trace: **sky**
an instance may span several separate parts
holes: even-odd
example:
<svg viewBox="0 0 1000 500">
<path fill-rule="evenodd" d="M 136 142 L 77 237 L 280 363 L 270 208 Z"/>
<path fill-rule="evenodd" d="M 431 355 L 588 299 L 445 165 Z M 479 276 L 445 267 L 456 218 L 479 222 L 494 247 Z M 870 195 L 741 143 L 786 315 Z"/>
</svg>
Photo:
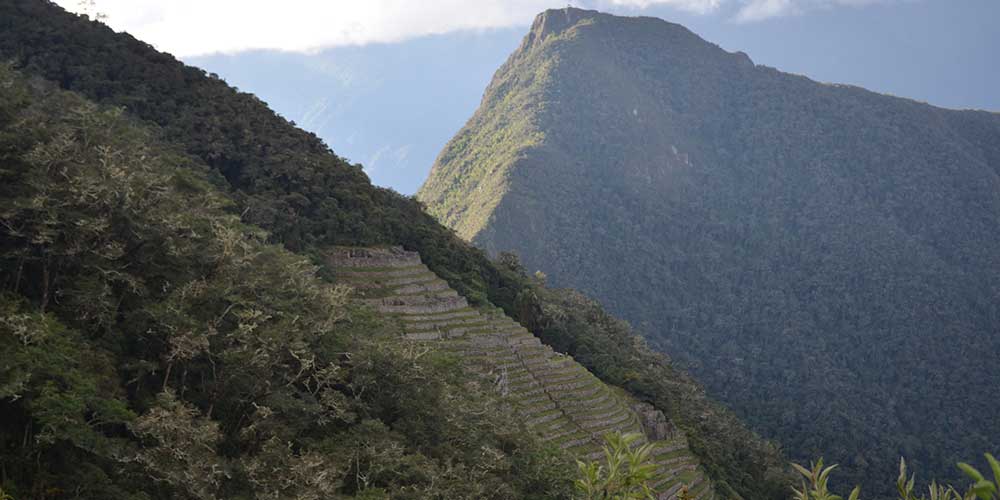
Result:
<svg viewBox="0 0 1000 500">
<path fill-rule="evenodd" d="M 747 52 L 755 62 L 822 81 L 859 85 L 875 91 L 919 100 L 943 107 L 1000 110 L 1000 0 L 524 0 L 284 0 L 280 3 L 262 0 L 56 0 L 69 10 L 102 16 L 115 30 L 125 31 L 186 62 L 214 72 L 242 90 L 255 93 L 285 117 L 322 137 L 340 155 L 364 165 L 373 182 L 411 195 L 419 188 L 439 151 L 472 114 L 493 73 L 515 49 L 537 12 L 570 5 L 626 15 L 649 15 L 680 23 L 727 50 Z"/>
<path fill-rule="evenodd" d="M 880 3 L 897 3 L 915 0 L 570 0 L 340 0 L 284 0 L 279 4 L 266 0 L 62 0 L 56 0 L 63 7 L 80 12 L 102 13 L 113 27 L 126 30 L 159 48 L 180 57 L 263 49 L 290 51 L 313 51 L 337 46 L 400 42 L 420 36 L 450 33 L 456 31 L 525 26 L 542 10 L 570 5 L 618 13 L 637 13 L 659 7 L 666 7 L 678 12 L 711 15 L 736 23 L 754 22 L 818 10 L 851 7 L 857 8 Z"/>
</svg>

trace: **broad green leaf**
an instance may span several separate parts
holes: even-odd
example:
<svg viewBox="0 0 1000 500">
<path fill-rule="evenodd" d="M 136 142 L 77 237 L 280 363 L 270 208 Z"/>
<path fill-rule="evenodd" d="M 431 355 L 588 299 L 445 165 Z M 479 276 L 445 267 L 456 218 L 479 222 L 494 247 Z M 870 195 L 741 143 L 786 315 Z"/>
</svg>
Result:
<svg viewBox="0 0 1000 500">
<path fill-rule="evenodd" d="M 991 482 L 984 480 L 978 482 L 972 487 L 972 491 L 982 500 L 991 500 L 996 492 L 996 487 Z"/>
<path fill-rule="evenodd" d="M 984 476 L 980 472 L 970 465 L 961 461 L 957 466 L 977 483 L 985 480 Z"/>
<path fill-rule="evenodd" d="M 812 478 L 812 472 L 800 465 L 795 463 L 791 463 L 792 467 L 799 472 L 799 473 L 808 478 Z"/>
<path fill-rule="evenodd" d="M 993 455 L 989 453 L 985 453 L 984 455 L 988 462 L 993 472 L 994 483 L 1000 485 L 1000 464 L 997 460 Z"/>
<path fill-rule="evenodd" d="M 831 472 L 838 467 L 838 464 L 835 464 L 829 467 L 828 467 L 822 471 L 818 479 L 818 484 L 826 484 L 826 483 Z"/>
</svg>

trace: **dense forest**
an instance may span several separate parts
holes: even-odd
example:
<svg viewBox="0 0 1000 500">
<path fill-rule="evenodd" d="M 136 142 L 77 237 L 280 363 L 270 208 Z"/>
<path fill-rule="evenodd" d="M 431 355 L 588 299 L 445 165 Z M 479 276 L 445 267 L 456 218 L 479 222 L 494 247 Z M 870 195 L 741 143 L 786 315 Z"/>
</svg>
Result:
<svg viewBox="0 0 1000 500">
<path fill-rule="evenodd" d="M 40 82 L 30 82 L 5 67 L 0 68 L 0 149 L 3 153 L 2 252 L 0 342 L 4 354 L 0 377 L 3 490 L 17 498 L 163 498 L 190 497 L 327 498 L 343 496 L 410 498 L 569 498 L 570 460 L 524 433 L 495 398 L 464 376 L 452 359 L 417 358 L 394 339 L 394 326 L 347 301 L 346 288 L 322 281 L 310 261 L 266 241 L 266 232 L 238 220 L 232 200 L 208 183 L 197 160 L 152 139 L 150 132 L 115 109 L 103 108 Z"/>
<path fill-rule="evenodd" d="M 558 498 L 572 496 L 573 459 L 536 441 L 491 393 L 469 380 L 449 355 L 418 356 L 396 340 L 398 325 L 352 302 L 318 256 L 330 245 L 400 245 L 419 252 L 427 265 L 476 306 L 500 306 L 553 346 L 576 357 L 599 377 L 657 405 L 683 430 L 721 493 L 748 498 L 783 498 L 789 484 L 783 457 L 775 446 L 762 440 L 596 304 L 571 291 L 550 290 L 509 257 L 495 263 L 431 218 L 416 200 L 371 185 L 360 166 L 347 163 L 316 138 L 271 112 L 264 103 L 131 37 L 41 0 L 0 2 L 0 56 L 10 63 L 0 68 L 0 288 L 0 421 L 0 488 L 15 498 L 338 498 Z"/>
<path fill-rule="evenodd" d="M 519 48 L 496 73 L 477 112 L 444 149 L 417 198 L 460 235 L 492 253 L 516 251 L 528 271 L 542 270 L 552 285 L 579 288 L 634 325 L 652 345 L 689 370 L 754 429 L 781 442 L 792 458 L 803 463 L 819 455 L 842 465 L 836 477 L 887 497 L 894 494 L 885 477 L 893 477 L 901 455 L 926 476 L 958 480 L 954 462 L 994 446 L 1000 431 L 1000 400 L 985 395 L 1000 384 L 996 363 L 1000 349 L 1000 167 L 1000 114 L 975 111 L 952 111 L 842 85 L 823 84 L 755 64 L 743 53 L 728 53 L 678 25 L 651 18 L 626 18 L 569 8 L 541 13 Z"/>
</svg>

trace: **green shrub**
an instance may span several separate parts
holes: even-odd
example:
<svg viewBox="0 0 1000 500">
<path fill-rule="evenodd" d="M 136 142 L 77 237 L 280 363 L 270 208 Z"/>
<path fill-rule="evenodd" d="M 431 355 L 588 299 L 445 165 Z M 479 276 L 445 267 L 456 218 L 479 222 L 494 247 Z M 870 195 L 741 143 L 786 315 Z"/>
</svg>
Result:
<svg viewBox="0 0 1000 500">
<path fill-rule="evenodd" d="M 656 465 L 651 459 L 653 445 L 648 443 L 640 446 L 633 447 L 634 443 L 642 437 L 639 433 L 615 433 L 605 436 L 604 457 L 603 463 L 578 461 L 580 477 L 574 482 L 582 500 L 652 500 L 654 496 L 648 485 L 655 476 Z"/>
<path fill-rule="evenodd" d="M 990 454 L 986 452 L 985 457 L 993 472 L 993 480 L 989 480 L 974 467 L 966 463 L 959 463 L 958 468 L 973 482 L 963 494 L 951 485 L 942 485 L 932 482 L 928 486 L 928 496 L 918 496 L 914 491 L 916 480 L 915 475 L 908 475 L 905 460 L 900 459 L 899 472 L 896 485 L 899 500 L 996 500 L 1000 491 L 1000 463 Z M 807 468 L 793 463 L 793 468 L 803 476 L 801 489 L 794 489 L 794 500 L 842 500 L 842 497 L 831 493 L 828 486 L 830 474 L 838 465 L 825 467 L 822 458 Z M 852 500 L 858 500 L 860 496 L 860 487 L 855 487 L 848 498 Z"/>
</svg>

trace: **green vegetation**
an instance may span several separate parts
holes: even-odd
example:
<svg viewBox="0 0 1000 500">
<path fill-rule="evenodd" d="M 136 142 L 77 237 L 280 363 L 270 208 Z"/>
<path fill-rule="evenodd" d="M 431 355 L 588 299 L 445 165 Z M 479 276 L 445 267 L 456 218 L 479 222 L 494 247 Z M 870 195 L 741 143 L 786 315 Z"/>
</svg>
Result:
<svg viewBox="0 0 1000 500">
<path fill-rule="evenodd" d="M 347 288 L 322 281 L 310 261 L 266 241 L 266 234 L 232 213 L 233 202 L 209 183 L 194 159 L 156 140 L 145 128 L 115 109 L 97 106 L 41 81 L 30 81 L 0 66 L 0 277 L 0 462 L 4 494 L 18 498 L 350 498 L 569 498 L 571 459 L 533 439 L 488 390 L 469 380 L 452 358 L 418 353 L 397 341 L 393 324 L 347 301 Z"/>
<path fill-rule="evenodd" d="M 650 499 L 654 497 L 645 485 L 655 468 L 649 457 L 652 449 L 649 445 L 635 446 L 640 436 L 635 434 L 610 434 L 605 436 L 604 457 L 602 462 L 586 462 L 578 461 L 579 477 L 574 483 L 582 499 L 591 500 L 606 499 L 627 500 Z M 959 463 L 958 467 L 972 483 L 963 494 L 954 487 L 941 485 L 932 481 L 927 487 L 929 496 L 920 496 L 914 493 L 916 477 L 908 474 L 905 460 L 901 459 L 899 463 L 899 473 L 895 487 L 899 500 L 996 500 L 1000 495 L 1000 462 L 987 452 L 984 456 L 994 476 L 993 481 L 989 480 L 976 468 L 966 463 Z M 824 467 L 824 461 L 820 459 L 807 468 L 793 462 L 792 467 L 800 474 L 801 487 L 792 489 L 793 499 L 798 500 L 843 500 L 844 497 L 834 494 L 829 487 L 830 477 L 837 465 Z M 857 485 L 847 498 L 853 500 L 861 499 L 861 488 Z M 690 498 L 685 485 L 677 493 L 679 500 L 686 500 Z"/>
<path fill-rule="evenodd" d="M 958 466 L 972 482 L 965 493 L 961 493 L 952 486 L 942 486 L 933 481 L 928 487 L 928 497 L 914 494 L 915 476 L 908 476 L 905 460 L 899 460 L 899 474 L 896 485 L 899 500 L 996 500 L 1000 491 L 1000 463 L 991 455 L 987 453 L 985 457 L 991 468 L 994 476 L 993 481 L 989 481 L 975 468 L 965 463 L 959 463 Z M 824 467 L 822 458 L 809 469 L 797 464 L 792 465 L 803 477 L 801 489 L 795 489 L 795 500 L 843 500 L 840 496 L 831 493 L 828 484 L 831 473 L 837 466 Z M 848 498 L 850 500 L 858 500 L 860 496 L 860 487 L 855 487 Z"/>
<path fill-rule="evenodd" d="M 583 459 L 602 456 L 603 436 L 624 434 L 629 437 L 613 442 L 617 451 L 611 454 L 606 464 L 588 465 L 591 476 L 585 484 L 591 496 L 624 494 L 636 488 L 657 496 L 677 490 L 681 482 L 691 485 L 698 498 L 714 499 L 715 487 L 690 451 L 685 434 L 674 428 L 664 414 L 618 387 L 608 387 L 573 359 L 558 353 L 500 311 L 471 309 L 422 265 L 414 266 L 419 255 L 396 248 L 372 248 L 350 247 L 331 250 L 328 259 L 337 274 L 372 279 L 360 293 L 379 312 L 397 317 L 402 325 L 403 336 L 425 349 L 454 353 L 471 374 L 479 374 L 492 382 L 525 423 L 527 430 Z M 649 466 L 635 467 L 627 485 L 619 484 L 624 448 L 641 446 L 643 461 L 648 459 Z"/>
<path fill-rule="evenodd" d="M 604 450 L 605 457 L 603 463 L 577 461 L 581 477 L 575 483 L 577 490 L 581 493 L 584 500 L 638 500 L 655 499 L 647 483 L 654 475 L 655 465 L 651 460 L 652 445 L 648 443 L 640 446 L 633 446 L 641 436 L 637 434 L 610 434 L 605 437 L 606 443 Z"/>
<path fill-rule="evenodd" d="M 519 321 L 557 351 L 570 353 L 575 359 L 606 382 L 626 389 L 639 398 L 652 403 L 687 434 L 690 447 L 707 469 L 717 491 L 725 497 L 762 498 L 784 498 L 790 483 L 783 457 L 775 445 L 765 442 L 751 432 L 730 412 L 706 396 L 704 389 L 686 374 L 675 369 L 665 356 L 652 350 L 642 339 L 634 334 L 628 324 L 610 315 L 596 302 L 573 290 L 546 288 L 538 277 L 529 278 L 515 255 L 504 252 L 497 260 L 504 272 L 524 281 L 525 287 L 507 299 L 508 309 Z"/>
<path fill-rule="evenodd" d="M 824 463 L 822 459 L 812 464 L 812 469 L 808 469 L 798 464 L 793 464 L 793 466 L 804 478 L 801 489 L 794 489 L 796 500 L 843 500 L 842 497 L 831 494 L 828 485 L 830 474 L 837 466 L 835 465 L 823 468 Z M 860 493 L 860 487 L 855 487 L 849 496 L 849 500 L 858 500 Z"/>
<path fill-rule="evenodd" d="M 477 496 L 477 487 L 499 497 L 529 492 L 548 497 L 566 496 L 572 489 L 567 457 L 545 450 L 515 430 L 513 417 L 489 406 L 491 398 L 466 385 L 453 360 L 413 356 L 378 339 L 393 334 L 394 324 L 345 302 L 323 307 L 322 300 L 344 300 L 321 258 L 331 245 L 400 245 L 419 252 L 428 266 L 477 307 L 498 306 L 524 323 L 552 297 L 526 277 L 499 266 L 431 218 L 416 200 L 370 185 L 360 168 L 337 157 L 319 140 L 272 113 L 265 104 L 134 39 L 39 0 L 0 2 L 0 56 L 21 71 L 72 91 L 99 105 L 81 116 L 110 121 L 122 136 L 102 136 L 110 148 L 105 154 L 72 142 L 70 152 L 81 155 L 78 184 L 57 183 L 62 171 L 26 179 L 28 152 L 43 142 L 54 159 L 62 153 L 47 123 L 81 106 L 55 106 L 34 118 L 37 128 L 25 127 L 24 109 L 38 110 L 42 101 L 80 98 L 50 91 L 41 102 L 21 85 L 6 86 L 5 110 L 3 136 L 4 213 L 41 239 L 33 240 L 18 226 L 3 233 L 3 286 L 11 292 L 12 313 L 50 319 L 77 337 L 88 362 L 102 361 L 101 376 L 78 387 L 77 408 L 100 407 L 107 397 L 132 413 L 98 426 L 127 448 L 157 443 L 167 455 L 171 446 L 219 437 L 216 448 L 223 477 L 188 482 L 184 478 L 204 473 L 201 460 L 177 460 L 160 472 L 171 496 L 184 488 L 237 497 L 250 489 L 319 488 L 307 479 L 321 457 L 340 495 L 434 496 L 431 485 L 448 497 Z M 774 448 L 747 432 L 733 416 L 707 401 L 695 384 L 639 349 L 629 332 L 595 326 L 585 330 L 603 337 L 562 342 L 569 354 L 599 345 L 617 365 L 593 359 L 586 365 L 610 384 L 635 373 L 649 391 L 638 394 L 676 419 L 712 476 L 747 498 L 779 498 L 783 493 L 782 460 Z M 71 477 L 68 463 L 96 464 L 109 487 L 149 493 L 148 480 L 125 484 L 116 457 L 84 455 L 60 444 L 42 449 L 32 443 L 38 424 L 25 396 L 4 400 L 4 464 L 16 498 L 40 496 L 44 487 L 75 492 L 83 479 Z M 182 436 L 134 420 L 174 415 L 192 435 Z M 568 315 L 564 328 L 553 318 L 546 341 L 552 342 L 586 319 L 583 312 Z M 332 386 L 309 380 L 331 362 L 336 366 Z M 128 466 L 137 468 L 163 455 L 131 453 Z M 712 411 L 683 411 L 685 393 Z M 308 344 L 307 352 L 280 350 L 290 341 Z M 269 466 L 289 473 L 281 478 L 258 475 Z M 40 210 L 31 200 L 62 200 Z M 326 400 L 317 399 L 316 384 L 327 386 Z M 36 100 L 25 109 L 10 104 L 19 99 Z M 86 239 L 48 238 L 56 231 Z M 101 388 L 91 402 L 86 395 L 94 384 Z M 4 377 L 0 387 L 25 379 Z M 105 184 L 105 177 L 127 185 Z"/>
<path fill-rule="evenodd" d="M 25 72 L 56 83 L 101 104 L 124 108 L 132 116 L 155 125 L 157 135 L 199 160 L 211 183 L 231 196 L 243 221 L 267 229 L 270 241 L 280 243 L 291 251 L 310 254 L 322 246 L 395 244 L 418 250 L 433 270 L 475 303 L 486 303 L 488 286 L 497 279 L 488 258 L 452 234 L 423 211 L 419 203 L 392 191 L 371 186 L 360 165 L 351 165 L 331 152 L 322 141 L 278 116 L 252 94 L 241 93 L 199 69 L 186 66 L 127 35 L 116 34 L 104 25 L 68 14 L 54 4 L 37 0 L 17 0 L 0 5 L 0 56 Z"/>
<path fill-rule="evenodd" d="M 790 482 L 777 447 L 760 439 L 595 302 L 574 291 L 546 288 L 544 274 L 529 275 L 515 257 L 505 254 L 495 263 L 431 219 L 416 201 L 370 185 L 358 166 L 346 164 L 317 139 L 274 115 L 262 103 L 127 36 L 38 0 L 16 0 L 0 4 L 0 54 L 14 66 L 0 69 L 0 499 L 115 498 L 573 498 L 572 458 L 537 441 L 491 390 L 471 380 L 455 357 L 398 342 L 400 324 L 348 300 L 349 290 L 320 262 L 329 246 L 395 244 L 419 251 L 431 269 L 480 309 L 500 307 L 558 350 L 572 355 L 598 377 L 661 409 L 686 435 L 721 496 L 754 499 L 785 498 Z M 644 471 L 642 447 L 634 451 L 624 439 L 612 442 L 608 466 L 584 466 L 581 484 L 592 491 L 618 489 L 625 471 L 625 490 L 635 490 Z M 976 145 L 989 144 L 988 117 L 958 124 Z M 534 132 L 527 137 L 496 136 L 525 146 L 545 144 L 551 137 Z M 962 403 L 971 414 L 991 414 L 978 399 Z M 547 129 L 529 120 L 512 132 Z M 471 163 L 501 165 L 520 154 Z M 830 401 L 816 395 L 808 401 L 829 411 Z M 541 66 L 535 74 L 543 84 L 551 68 Z M 994 491 L 981 484 L 980 499 Z"/>
<path fill-rule="evenodd" d="M 744 54 L 725 52 L 682 27 L 651 18 L 623 18 L 573 8 L 544 12 L 486 90 L 480 109 L 445 148 L 418 197 L 444 222 L 488 252 L 516 251 L 529 272 L 541 270 L 553 286 L 577 288 L 629 322 L 658 350 L 668 354 L 764 437 L 777 439 L 795 460 L 823 454 L 844 465 L 835 481 L 856 483 L 886 499 L 893 491 L 882 479 L 893 474 L 897 456 L 911 457 L 914 465 L 949 482 L 958 479 L 952 465 L 969 452 L 993 445 L 1000 427 L 1000 400 L 977 397 L 969 380 L 984 387 L 1000 387 L 1000 337 L 1000 252 L 1000 114 L 946 110 L 841 85 L 827 85 L 753 64 Z M 590 369 L 667 409 L 678 400 L 681 411 L 667 411 L 678 425 L 693 428 L 723 425 L 719 413 L 708 423 L 678 415 L 691 402 L 671 393 L 678 377 L 620 356 L 616 360 L 589 345 L 601 337 L 584 320 L 574 327 L 589 333 L 550 332 L 531 316 L 576 307 L 568 295 L 519 289 L 522 303 L 510 310 L 548 342 L 572 353 Z M 690 432 L 692 445 L 709 468 L 752 463 L 717 445 L 729 432 Z M 753 478 L 725 478 L 741 494 L 760 482 L 762 467 Z M 665 382 L 644 378 L 656 372 Z"/>
</svg>

